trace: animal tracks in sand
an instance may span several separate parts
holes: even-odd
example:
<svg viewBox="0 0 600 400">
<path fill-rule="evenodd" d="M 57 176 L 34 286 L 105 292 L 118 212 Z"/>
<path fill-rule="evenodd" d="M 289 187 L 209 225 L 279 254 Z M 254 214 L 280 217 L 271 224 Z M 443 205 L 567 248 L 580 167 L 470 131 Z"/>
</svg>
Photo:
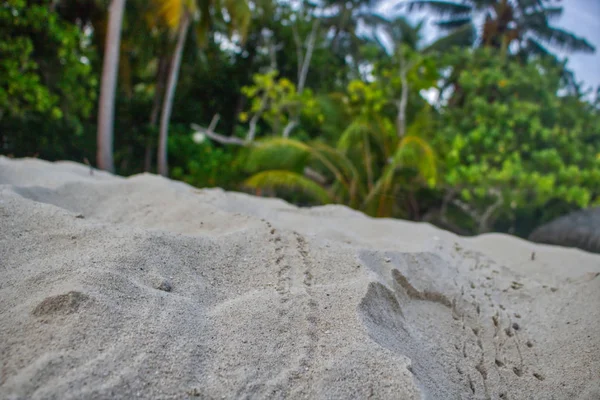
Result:
<svg viewBox="0 0 600 400">
<path fill-rule="evenodd" d="M 291 380 L 300 380 L 302 389 L 305 395 L 310 389 L 311 370 L 318 344 L 318 302 L 313 292 L 314 276 L 312 271 L 313 265 L 308 243 L 304 236 L 296 232 L 280 232 L 272 226 L 269 222 L 265 221 L 271 236 L 270 242 L 274 245 L 275 262 L 277 273 L 277 281 L 275 285 L 279 300 L 279 312 L 280 320 L 278 328 L 283 337 L 291 335 L 294 339 L 296 354 L 287 357 L 295 362 L 289 369 L 283 391 L 284 396 L 293 394 L 288 392 Z M 301 330 L 299 332 L 297 326 L 301 326 Z M 298 313 L 299 307 L 303 312 Z"/>
<path fill-rule="evenodd" d="M 412 363 L 411 372 L 421 388 L 434 398 L 508 398 L 509 388 L 514 387 L 526 376 L 534 377 L 536 382 L 541 383 L 546 378 L 536 366 L 533 340 L 527 337 L 525 320 L 519 315 L 500 308 L 495 302 L 502 288 L 495 288 L 489 280 L 466 282 L 460 285 L 452 277 L 454 271 L 465 266 L 454 266 L 432 253 L 389 253 L 363 252 L 360 256 L 362 263 L 374 272 L 380 282 L 371 284 L 359 306 L 359 312 L 373 340 L 383 346 L 411 359 Z M 463 262 L 473 262 L 480 269 L 483 262 L 478 255 L 476 259 Z M 432 327 L 430 323 L 432 319 L 438 320 L 438 326 Z M 427 363 L 422 358 L 431 358 Z M 431 359 L 438 360 L 432 364 Z"/>
</svg>

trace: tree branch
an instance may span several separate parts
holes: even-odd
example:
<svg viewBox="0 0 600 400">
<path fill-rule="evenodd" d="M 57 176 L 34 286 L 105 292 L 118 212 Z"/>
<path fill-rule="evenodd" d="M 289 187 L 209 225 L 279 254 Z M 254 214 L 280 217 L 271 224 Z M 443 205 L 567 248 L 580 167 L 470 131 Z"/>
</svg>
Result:
<svg viewBox="0 0 600 400">
<path fill-rule="evenodd" d="M 296 42 L 297 52 L 300 56 L 299 63 L 302 58 L 302 65 L 299 71 L 298 82 L 296 89 L 298 95 L 302 94 L 306 81 L 307 76 L 315 45 L 319 22 L 316 18 L 312 26 L 311 32 L 308 38 L 306 52 L 304 57 L 301 56 L 300 41 L 296 31 L 295 31 L 294 37 Z M 300 111 L 298 110 L 284 128 L 282 135 L 284 138 L 288 138 L 292 132 L 299 124 Z"/>
<path fill-rule="evenodd" d="M 212 119 L 210 124 L 208 128 L 205 128 L 193 123 L 190 125 L 192 129 L 203 133 L 210 138 L 219 143 L 224 144 L 232 144 L 242 146 L 247 146 L 249 143 L 246 141 L 236 137 L 228 137 L 214 132 L 218 123 L 220 119 L 220 114 L 215 114 Z"/>
<path fill-rule="evenodd" d="M 268 39 L 267 37 L 269 51 L 270 59 L 270 67 L 272 71 L 277 70 L 277 66 L 276 51 L 277 50 L 276 46 L 272 42 L 270 36 Z"/>
<path fill-rule="evenodd" d="M 297 28 L 295 24 L 293 24 L 292 27 L 293 36 L 296 47 L 297 63 L 297 78 L 300 82 L 300 78 L 302 69 L 303 61 L 302 46 L 299 34 L 297 30 Z"/>
<path fill-rule="evenodd" d="M 308 71 L 314 49 L 317 33 L 318 25 L 319 25 L 317 18 L 313 23 L 312 29 L 308 40 L 306 54 L 303 60 L 300 74 L 298 82 L 297 89 L 298 93 L 302 93 L 305 84 Z"/>
<path fill-rule="evenodd" d="M 471 208 L 468 204 L 458 199 L 455 199 L 451 201 L 451 203 L 458 207 L 458 208 L 471 217 L 471 218 L 479 223 L 479 218 L 480 218 L 477 212 Z"/>
<path fill-rule="evenodd" d="M 409 88 L 407 77 L 407 70 L 412 67 L 411 62 L 407 65 L 404 58 L 404 54 L 400 54 L 400 77 L 402 86 L 401 93 L 401 98 L 399 102 L 397 102 L 398 111 L 397 120 L 397 135 L 401 138 L 405 136 L 406 128 L 406 109 L 408 100 Z M 400 53 L 403 52 L 401 48 Z"/>
<path fill-rule="evenodd" d="M 488 221 L 496 209 L 502 205 L 503 201 L 503 197 L 500 191 L 494 188 L 488 190 L 488 193 L 496 197 L 496 202 L 491 205 L 487 209 L 482 215 L 480 220 L 479 227 L 480 232 L 487 232 L 489 229 L 488 225 Z"/>
<path fill-rule="evenodd" d="M 290 120 L 283 130 L 283 134 L 281 135 L 285 138 L 288 138 L 293 130 L 294 129 L 296 128 L 299 123 L 298 121 L 298 117 L 297 116 L 292 120 Z"/>
<path fill-rule="evenodd" d="M 211 121 L 208 128 L 209 131 L 214 132 L 218 123 L 220 120 L 220 116 L 219 114 L 215 114 L 211 120 Z"/>
<path fill-rule="evenodd" d="M 478 233 L 483 233 L 489 231 L 489 227 L 488 222 L 491 217 L 498 207 L 502 205 L 503 201 L 503 197 L 500 191 L 496 189 L 492 188 L 488 190 L 488 194 L 492 195 L 496 197 L 496 201 L 485 210 L 481 215 L 467 204 L 457 199 L 453 200 L 452 203 L 462 210 L 477 222 L 478 228 Z"/>
<path fill-rule="evenodd" d="M 452 187 L 446 194 L 443 199 L 442 204 L 440 211 L 440 218 L 443 222 L 447 223 L 448 222 L 447 213 L 448 205 L 452 200 L 458 191 Z"/>
<path fill-rule="evenodd" d="M 268 93 L 265 91 L 262 96 L 261 101 L 261 105 L 258 111 L 253 116 L 250 121 L 249 125 L 249 129 L 247 133 L 246 140 L 248 143 L 253 141 L 255 137 L 257 124 L 259 120 L 264 112 L 267 106 L 268 102 Z"/>
<path fill-rule="evenodd" d="M 327 181 L 327 179 L 322 175 L 318 172 L 309 167 L 305 167 L 304 170 L 304 175 L 309 178 L 312 179 L 318 183 L 324 185 Z"/>
</svg>

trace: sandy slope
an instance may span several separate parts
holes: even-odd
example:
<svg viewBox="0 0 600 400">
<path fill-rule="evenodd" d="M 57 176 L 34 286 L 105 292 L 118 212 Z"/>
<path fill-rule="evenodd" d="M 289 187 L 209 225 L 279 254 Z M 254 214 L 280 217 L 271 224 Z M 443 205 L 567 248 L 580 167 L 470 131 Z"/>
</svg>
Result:
<svg viewBox="0 0 600 400">
<path fill-rule="evenodd" d="M 360 398 L 415 399 L 600 399 L 600 256 L 576 250 L 541 246 L 503 235 L 487 235 L 466 240 L 428 225 L 391 220 L 375 220 L 339 205 L 300 210 L 284 202 L 215 190 L 201 190 L 151 175 L 117 178 L 74 163 L 49 163 L 38 160 L 0 160 L 0 399 Z"/>
</svg>

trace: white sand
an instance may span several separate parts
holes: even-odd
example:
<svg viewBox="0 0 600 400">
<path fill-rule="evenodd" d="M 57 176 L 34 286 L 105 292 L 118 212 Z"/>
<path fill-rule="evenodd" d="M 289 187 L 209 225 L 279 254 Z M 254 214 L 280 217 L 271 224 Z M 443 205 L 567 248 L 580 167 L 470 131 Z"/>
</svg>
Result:
<svg viewBox="0 0 600 400">
<path fill-rule="evenodd" d="M 217 190 L 202 190 L 148 174 L 122 179 L 72 163 L 50 163 L 34 159 L 12 160 L 0 156 L 0 399 L 107 399 L 262 398 L 485 399 L 600 399 L 600 256 L 577 250 L 537 245 L 497 233 L 467 240 L 428 225 L 392 220 L 375 220 L 339 205 L 301 210 L 284 202 Z"/>
</svg>

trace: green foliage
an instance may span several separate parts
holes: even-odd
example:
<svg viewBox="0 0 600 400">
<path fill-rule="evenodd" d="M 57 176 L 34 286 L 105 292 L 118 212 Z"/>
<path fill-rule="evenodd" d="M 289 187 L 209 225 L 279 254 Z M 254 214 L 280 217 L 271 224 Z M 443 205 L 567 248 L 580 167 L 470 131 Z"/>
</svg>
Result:
<svg viewBox="0 0 600 400">
<path fill-rule="evenodd" d="M 244 186 L 255 189 L 268 188 L 279 188 L 297 190 L 307 194 L 322 204 L 326 204 L 331 202 L 331 198 L 328 192 L 322 187 L 313 181 L 297 173 L 284 170 L 270 170 L 256 174 L 244 181 Z"/>
<path fill-rule="evenodd" d="M 500 191 L 501 205 L 494 213 L 494 218 L 512 218 L 516 209 L 523 213 L 535 213 L 549 203 L 564 202 L 574 208 L 586 207 L 600 198 L 600 112 L 579 97 L 556 95 L 561 88 L 559 71 L 548 63 L 537 61 L 524 65 L 512 60 L 507 60 L 486 50 L 454 53 L 447 63 L 458 63 L 467 61 L 470 68 L 460 73 L 457 88 L 461 91 L 454 97 L 455 103 L 445 110 L 440 121 L 440 131 L 435 144 L 442 150 L 445 169 L 444 180 L 448 187 L 458 189 L 463 200 L 482 213 L 497 201 L 498 195 L 491 192 Z"/>
<path fill-rule="evenodd" d="M 173 178 L 181 180 L 197 187 L 213 187 L 217 186 L 225 188 L 232 189 L 241 178 L 241 165 L 236 164 L 235 157 L 235 149 L 217 147 L 204 138 L 199 144 L 198 139 L 194 140 L 194 135 L 182 127 L 169 137 L 169 150 L 174 161 L 171 173 Z"/>
<path fill-rule="evenodd" d="M 409 11 L 425 9 L 436 14 L 442 18 L 435 23 L 440 29 L 448 33 L 444 45 L 452 45 L 469 46 L 475 43 L 476 39 L 474 26 L 480 19 L 484 22 L 479 30 L 479 47 L 491 47 L 505 53 L 512 47 L 525 56 L 548 55 L 549 51 L 544 46 L 549 45 L 561 50 L 587 52 L 594 52 L 594 47 L 586 40 L 562 29 L 551 25 L 551 21 L 562 14 L 562 7 L 551 6 L 546 1 L 518 1 L 514 2 L 503 0 L 451 0 L 447 1 L 429 0 L 409 0 L 401 5 L 407 7 Z"/>
<path fill-rule="evenodd" d="M 347 114 L 355 116 L 337 140 L 337 149 L 318 141 L 306 144 L 296 140 L 277 138 L 263 139 L 252 146 L 246 161 L 249 169 L 253 171 L 264 171 L 250 178 L 254 188 L 264 184 L 268 187 L 291 187 L 305 185 L 307 177 L 301 175 L 307 168 L 320 174 L 330 186 L 330 198 L 376 216 L 389 216 L 398 215 L 398 196 L 403 191 L 413 192 L 422 187 L 434 187 L 437 179 L 437 167 L 435 154 L 430 145 L 413 128 L 406 137 L 399 138 L 391 118 L 385 115 L 384 109 L 394 102 L 393 91 L 383 89 L 383 82 L 367 83 L 353 80 L 348 87 L 348 93 L 342 100 L 348 110 Z M 278 185 L 271 185 L 268 172 L 272 171 Z M 282 183 L 285 178 L 290 180 L 288 186 Z M 415 123 L 415 128 L 423 126 Z M 281 174 L 286 170 L 291 174 Z M 313 196 L 319 200 L 323 196 Z"/>
<path fill-rule="evenodd" d="M 83 136 L 85 129 L 84 119 L 91 113 L 95 98 L 96 79 L 91 73 L 91 54 L 85 47 L 85 37 L 76 26 L 62 20 L 49 6 L 49 1 L 33 2 L 22 0 L 11 0 L 3 3 L 0 9 L 0 135 L 7 144 L 1 151 L 16 155 L 32 155 L 37 153 L 45 157 L 68 157 L 69 152 L 64 150 L 74 141 L 71 136 Z"/>
<path fill-rule="evenodd" d="M 239 117 L 240 122 L 244 123 L 257 114 L 270 126 L 273 131 L 278 133 L 298 114 L 308 118 L 315 118 L 320 122 L 324 122 L 324 115 L 320 112 L 317 101 L 314 97 L 312 90 L 307 89 L 299 93 L 295 84 L 288 79 L 284 77 L 277 78 L 279 71 L 271 71 L 264 74 L 255 74 L 253 77 L 253 85 L 243 87 L 242 92 L 246 97 L 250 99 L 250 110 L 247 112 L 242 112 Z"/>
<path fill-rule="evenodd" d="M 525 13 L 501 13 L 496 0 L 481 3 L 490 16 L 482 30 L 474 30 L 475 1 L 421 2 L 447 18 L 438 24 L 450 34 L 423 48 L 421 39 L 423 23 L 412 24 L 404 17 L 388 20 L 374 14 L 371 1 L 290 4 L 269 0 L 251 3 L 252 14 L 248 14 L 244 0 L 201 2 L 194 0 L 145 1 L 127 0 L 123 26 L 115 116 L 115 162 L 120 175 L 152 170 L 158 139 L 157 123 L 174 43 L 173 38 L 185 5 L 199 20 L 185 45 L 169 129 L 169 156 L 172 177 L 199 187 L 218 186 L 234 190 L 246 189 L 262 195 L 279 195 L 298 204 L 342 203 L 373 216 L 387 216 L 430 221 L 464 234 L 495 230 L 526 236 L 536 225 L 574 209 L 600 203 L 600 95 L 595 102 L 584 99 L 572 73 L 553 56 L 544 61 L 538 56 L 549 52 L 544 43 L 563 44 L 575 50 L 591 50 L 586 41 L 551 27 L 547 21 L 560 10 L 536 5 Z M 0 151 L 9 155 L 93 161 L 96 150 L 96 81 L 100 74 L 107 18 L 106 2 L 75 0 L 6 0 L 0 8 Z M 222 116 L 214 131 L 217 135 L 247 138 L 251 128 L 255 135 L 247 146 L 222 145 L 189 130 L 191 122 L 207 128 L 214 114 Z M 297 89 L 309 37 L 316 25 L 316 43 L 303 90 Z M 356 32 L 360 23 L 387 35 L 387 40 Z M 433 88 L 441 90 L 441 100 L 430 105 L 422 93 Z M 477 33 L 482 49 L 469 50 Z M 282 137 L 286 127 L 292 127 L 290 138 Z M 522 32 L 510 31 L 516 20 Z"/>
<path fill-rule="evenodd" d="M 301 173 L 308 160 L 311 155 L 311 148 L 307 145 L 300 141 L 282 138 L 268 138 L 257 141 L 248 153 L 245 159 L 245 170 L 250 173 L 273 169 L 287 170 Z"/>
<path fill-rule="evenodd" d="M 180 24 L 185 12 L 189 12 L 197 22 L 196 30 L 198 42 L 204 45 L 208 41 L 209 29 L 213 24 L 224 26 L 230 36 L 235 32 L 241 33 L 242 37 L 246 34 L 250 21 L 250 12 L 247 1 L 243 0 L 205 0 L 201 1 L 193 0 L 155 0 L 153 5 L 155 9 L 153 11 L 154 19 L 164 24 L 172 31 L 176 31 Z M 224 11 L 228 14 L 228 23 L 223 17 Z"/>
<path fill-rule="evenodd" d="M 31 4 L 24 0 L 11 0 L 3 3 L 0 9 L 0 73 L 0 118 L 21 117 L 28 113 L 46 113 L 50 118 L 61 119 L 66 112 L 83 115 L 87 115 L 91 110 L 94 98 L 92 89 L 95 81 L 90 75 L 89 54 L 82 49 L 83 36 L 77 27 L 61 20 L 56 13 L 50 11 L 49 1 L 44 1 L 39 4 Z"/>
</svg>

